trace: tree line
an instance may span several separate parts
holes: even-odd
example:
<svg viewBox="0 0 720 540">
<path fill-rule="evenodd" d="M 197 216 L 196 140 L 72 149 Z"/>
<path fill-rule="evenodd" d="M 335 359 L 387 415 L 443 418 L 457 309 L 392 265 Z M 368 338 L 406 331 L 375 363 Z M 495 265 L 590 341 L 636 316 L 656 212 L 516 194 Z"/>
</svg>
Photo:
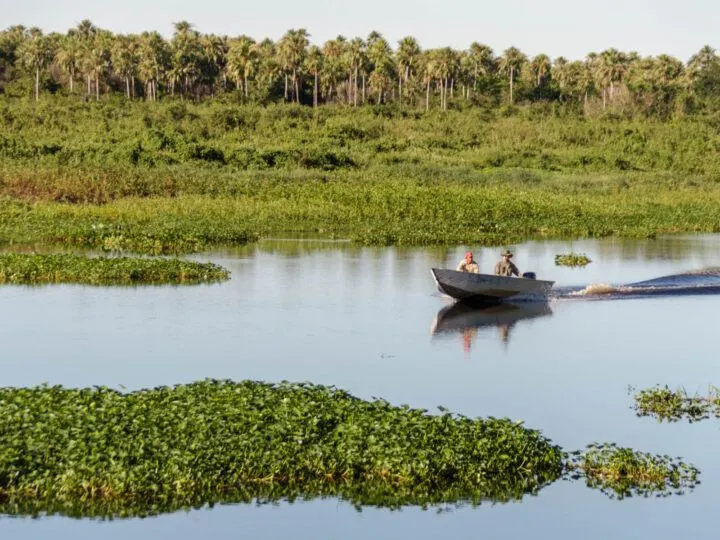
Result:
<svg viewBox="0 0 720 540">
<path fill-rule="evenodd" d="M 321 45 L 311 44 L 306 29 L 290 29 L 277 41 L 203 34 L 186 21 L 174 23 L 174 34 L 168 41 L 155 31 L 134 35 L 113 34 L 85 20 L 63 34 L 45 34 L 39 29 L 13 25 L 0 33 L 0 92 L 10 95 L 33 94 L 36 101 L 42 92 L 63 92 L 99 101 L 104 94 L 121 93 L 128 99 L 157 100 L 166 95 L 198 100 L 229 93 L 241 101 L 265 103 L 280 100 L 316 106 L 322 103 L 338 103 L 352 106 L 386 103 L 443 110 L 463 104 L 493 106 L 520 102 L 560 102 L 598 111 L 617 110 L 662 116 L 720 105 L 720 58 L 712 47 L 706 45 L 685 63 L 671 55 L 648 56 L 611 49 L 589 54 L 581 62 L 539 54 L 531 58 L 513 46 L 498 55 L 488 46 L 474 41 L 466 51 L 449 48 L 422 49 L 416 39 L 409 36 L 400 40 L 395 48 L 378 32 L 371 32 L 365 39 L 340 36 Z"/>
</svg>

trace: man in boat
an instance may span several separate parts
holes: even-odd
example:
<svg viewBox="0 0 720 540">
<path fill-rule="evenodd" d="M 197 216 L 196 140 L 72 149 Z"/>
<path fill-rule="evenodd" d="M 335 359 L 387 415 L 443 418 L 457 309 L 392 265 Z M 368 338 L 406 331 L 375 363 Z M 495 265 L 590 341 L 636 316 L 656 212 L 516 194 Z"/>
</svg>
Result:
<svg viewBox="0 0 720 540">
<path fill-rule="evenodd" d="M 458 271 L 474 273 L 479 273 L 479 266 L 473 257 L 473 252 L 469 251 L 465 253 L 465 257 L 458 265 L 456 270 Z"/>
<path fill-rule="evenodd" d="M 514 256 L 510 250 L 506 250 L 502 255 L 502 259 L 496 264 L 494 271 L 495 275 L 510 277 L 513 275 L 519 277 L 519 271 L 515 264 L 510 260 Z"/>
</svg>

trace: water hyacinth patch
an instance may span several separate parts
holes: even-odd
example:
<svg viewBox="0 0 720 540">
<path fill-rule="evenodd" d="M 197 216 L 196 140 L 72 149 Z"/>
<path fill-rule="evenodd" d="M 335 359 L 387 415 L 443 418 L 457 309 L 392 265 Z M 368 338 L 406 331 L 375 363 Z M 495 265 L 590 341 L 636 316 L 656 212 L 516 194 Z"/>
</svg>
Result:
<svg viewBox="0 0 720 540">
<path fill-rule="evenodd" d="M 0 388 L 0 511 L 12 513 L 58 512 L 81 515 L 140 515 L 215 502 L 323 496 L 339 497 L 360 504 L 390 506 L 513 500 L 534 492 L 561 476 L 562 452 L 539 433 L 507 419 L 471 419 L 442 410 L 439 415 L 405 406 L 396 407 L 383 400 L 363 401 L 335 388 L 305 384 L 218 381 L 208 380 L 185 385 L 158 388 L 124 394 L 107 388 L 69 389 L 60 387 Z"/>
<path fill-rule="evenodd" d="M 637 416 L 652 416 L 659 420 L 672 422 L 684 419 L 693 422 L 706 419 L 713 415 L 720 418 L 720 389 L 711 386 L 708 396 L 695 395 L 691 396 L 683 389 L 673 390 L 665 386 L 642 390 L 634 396 L 634 406 Z"/>
<path fill-rule="evenodd" d="M 656 455 L 635 451 L 629 448 L 623 448 L 611 443 L 593 444 L 587 446 L 586 451 L 577 451 L 571 454 L 566 465 L 567 472 L 573 479 L 584 478 L 589 487 L 596 488 L 610 497 L 620 499 L 635 496 L 648 497 L 652 496 L 663 497 L 673 494 L 682 494 L 687 490 L 692 490 L 699 482 L 699 470 L 693 466 L 684 462 L 679 458 L 672 458 L 666 455 Z"/>
<path fill-rule="evenodd" d="M 229 271 L 213 263 L 203 263 L 173 259 L 162 259 L 115 257 L 110 258 L 102 257 L 93 258 L 67 254 L 25 254 L 5 253 L 0 255 L 0 284 L 51 284 L 68 283 L 92 285 L 193 284 L 229 280 Z"/>
<path fill-rule="evenodd" d="M 570 253 L 568 254 L 559 254 L 555 256 L 555 262 L 556 266 L 560 266 L 581 267 L 585 266 L 591 262 L 591 259 L 584 254 Z"/>
</svg>

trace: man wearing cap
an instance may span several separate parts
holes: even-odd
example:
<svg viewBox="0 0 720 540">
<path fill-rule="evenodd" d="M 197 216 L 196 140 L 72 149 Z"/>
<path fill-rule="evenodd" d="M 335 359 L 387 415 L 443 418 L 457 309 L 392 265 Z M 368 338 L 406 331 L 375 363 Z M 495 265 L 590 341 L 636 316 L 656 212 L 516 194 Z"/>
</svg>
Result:
<svg viewBox="0 0 720 540">
<path fill-rule="evenodd" d="M 469 251 L 465 253 L 465 258 L 459 263 L 457 267 L 457 271 L 467 272 L 474 273 L 479 273 L 479 266 L 473 258 L 473 252 Z"/>
<path fill-rule="evenodd" d="M 496 264 L 494 271 L 495 275 L 510 277 L 514 275 L 519 277 L 519 273 L 518 269 L 510 259 L 514 256 L 510 250 L 506 250 L 502 255 L 502 259 Z"/>
</svg>

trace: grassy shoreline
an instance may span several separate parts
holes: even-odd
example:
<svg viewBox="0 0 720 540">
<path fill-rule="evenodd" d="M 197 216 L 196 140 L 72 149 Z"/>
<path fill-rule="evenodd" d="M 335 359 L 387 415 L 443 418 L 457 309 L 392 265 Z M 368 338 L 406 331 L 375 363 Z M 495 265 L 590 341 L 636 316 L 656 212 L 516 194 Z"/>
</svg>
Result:
<svg viewBox="0 0 720 540">
<path fill-rule="evenodd" d="M 720 193 L 690 190 L 647 189 L 615 194 L 570 195 L 541 188 L 476 187 L 453 184 L 425 186 L 408 181 L 389 181 L 360 184 L 294 182 L 256 187 L 242 195 L 230 196 L 181 195 L 174 197 L 125 198 L 105 204 L 66 204 L 42 201 L 31 203 L 14 199 L 0 199 L 0 243 L 33 242 L 87 247 L 96 249 L 157 254 L 200 251 L 216 246 L 243 245 L 260 237 L 281 232 L 318 233 L 331 237 L 348 238 L 366 245 L 400 245 L 407 246 L 453 244 L 499 245 L 515 242 L 528 237 L 600 237 L 611 236 L 645 238 L 667 233 L 720 232 Z"/>
</svg>

